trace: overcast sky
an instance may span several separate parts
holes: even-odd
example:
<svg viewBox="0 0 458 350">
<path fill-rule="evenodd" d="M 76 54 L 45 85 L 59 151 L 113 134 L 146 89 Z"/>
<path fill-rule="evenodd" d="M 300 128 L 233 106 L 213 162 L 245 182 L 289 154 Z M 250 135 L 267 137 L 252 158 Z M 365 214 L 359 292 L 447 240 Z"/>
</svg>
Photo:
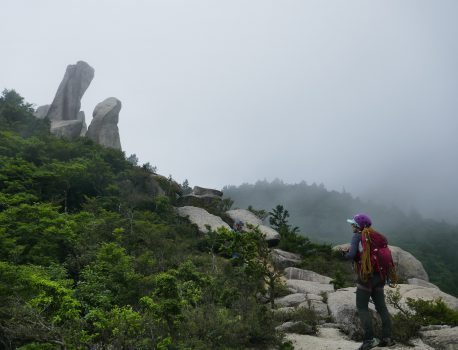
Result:
<svg viewBox="0 0 458 350">
<path fill-rule="evenodd" d="M 458 19 L 458 1 L 385 0 L 381 1 L 232 0 L 88 1 L 0 0 L 0 88 L 13 88 L 37 106 L 51 102 L 68 64 L 83 60 L 95 68 L 95 77 L 81 103 L 89 124 L 95 104 L 112 95 L 123 102 L 119 125 L 123 150 L 128 154 L 136 153 L 142 163 L 149 162 L 166 176 L 170 174 L 181 183 L 186 177 L 192 185 L 221 188 L 225 185 L 279 178 L 287 182 L 323 183 L 328 189 L 343 190 L 377 201 L 398 203 L 405 210 L 416 208 L 427 215 L 458 221 Z"/>
</svg>

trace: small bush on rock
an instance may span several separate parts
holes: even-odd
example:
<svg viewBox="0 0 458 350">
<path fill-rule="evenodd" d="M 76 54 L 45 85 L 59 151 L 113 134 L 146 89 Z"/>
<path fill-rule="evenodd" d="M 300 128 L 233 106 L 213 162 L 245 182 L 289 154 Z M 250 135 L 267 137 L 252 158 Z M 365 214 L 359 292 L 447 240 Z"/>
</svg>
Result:
<svg viewBox="0 0 458 350">
<path fill-rule="evenodd" d="M 278 311 L 274 313 L 274 319 L 277 324 L 280 325 L 286 322 L 301 322 L 296 327 L 295 325 L 294 333 L 305 334 L 317 334 L 318 330 L 318 325 L 321 319 L 317 313 L 313 310 L 306 308 L 301 307 L 290 311 Z"/>
<path fill-rule="evenodd" d="M 394 339 L 403 343 L 408 343 L 410 339 L 417 337 L 420 327 L 432 325 L 443 325 L 458 326 L 458 312 L 449 308 L 442 299 L 431 300 L 427 300 L 407 298 L 406 305 L 401 303 L 401 296 L 398 287 L 396 290 L 387 292 L 387 302 L 400 312 L 392 317 L 392 326 Z"/>
</svg>

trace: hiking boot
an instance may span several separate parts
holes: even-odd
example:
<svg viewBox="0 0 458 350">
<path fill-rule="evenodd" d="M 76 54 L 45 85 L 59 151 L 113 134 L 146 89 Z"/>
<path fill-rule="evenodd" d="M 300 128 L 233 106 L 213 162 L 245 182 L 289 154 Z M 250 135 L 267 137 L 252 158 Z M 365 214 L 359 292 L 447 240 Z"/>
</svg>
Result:
<svg viewBox="0 0 458 350">
<path fill-rule="evenodd" d="M 392 338 L 383 338 L 379 345 L 381 347 L 390 347 L 395 345 L 396 344 Z"/>
<path fill-rule="evenodd" d="M 368 341 L 364 341 L 362 345 L 357 349 L 359 350 L 366 350 L 371 349 L 378 346 L 380 342 L 378 342 L 380 341 L 376 338 L 373 339 Z"/>
</svg>

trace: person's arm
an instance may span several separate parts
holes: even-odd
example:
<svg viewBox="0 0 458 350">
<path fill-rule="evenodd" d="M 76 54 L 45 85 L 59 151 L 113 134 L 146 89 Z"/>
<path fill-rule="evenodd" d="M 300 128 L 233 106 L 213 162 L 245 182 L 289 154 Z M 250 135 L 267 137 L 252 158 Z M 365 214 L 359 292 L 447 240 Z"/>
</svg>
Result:
<svg viewBox="0 0 458 350">
<path fill-rule="evenodd" d="M 344 257 L 349 260 L 351 260 L 355 259 L 356 256 L 358 251 L 358 247 L 360 239 L 360 235 L 356 233 L 356 234 L 353 235 L 350 248 L 348 252 L 349 253 L 346 253 Z"/>
</svg>

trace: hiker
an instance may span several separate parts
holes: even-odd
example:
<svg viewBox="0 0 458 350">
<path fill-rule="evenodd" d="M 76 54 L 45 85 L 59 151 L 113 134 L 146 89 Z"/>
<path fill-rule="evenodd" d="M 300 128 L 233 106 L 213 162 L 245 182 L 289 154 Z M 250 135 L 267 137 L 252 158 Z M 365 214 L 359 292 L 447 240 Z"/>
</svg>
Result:
<svg viewBox="0 0 458 350">
<path fill-rule="evenodd" d="M 243 231 L 244 223 L 240 220 L 236 220 L 233 227 L 233 231 L 237 232 L 241 232 Z"/>
<path fill-rule="evenodd" d="M 350 248 L 342 250 L 345 258 L 349 260 L 353 260 L 356 265 L 358 274 L 356 296 L 356 304 L 360 320 L 363 327 L 364 333 L 363 343 L 358 350 L 366 350 L 377 346 L 382 347 L 391 346 L 395 344 L 391 337 L 391 320 L 385 303 L 384 288 L 385 283 L 388 278 L 394 278 L 391 270 L 394 266 L 388 246 L 386 238 L 372 228 L 372 220 L 365 214 L 357 214 L 351 219 L 346 220 L 350 223 L 354 234 L 352 238 Z M 381 318 L 382 324 L 382 339 L 381 341 L 374 337 L 371 314 L 368 308 L 370 298 L 372 298 L 376 309 Z"/>
<path fill-rule="evenodd" d="M 233 226 L 233 231 L 237 233 L 239 233 L 243 232 L 244 227 L 244 223 L 240 220 L 236 220 Z M 236 259 L 240 257 L 239 253 L 237 252 L 232 252 L 231 257 L 231 259 Z"/>
</svg>

